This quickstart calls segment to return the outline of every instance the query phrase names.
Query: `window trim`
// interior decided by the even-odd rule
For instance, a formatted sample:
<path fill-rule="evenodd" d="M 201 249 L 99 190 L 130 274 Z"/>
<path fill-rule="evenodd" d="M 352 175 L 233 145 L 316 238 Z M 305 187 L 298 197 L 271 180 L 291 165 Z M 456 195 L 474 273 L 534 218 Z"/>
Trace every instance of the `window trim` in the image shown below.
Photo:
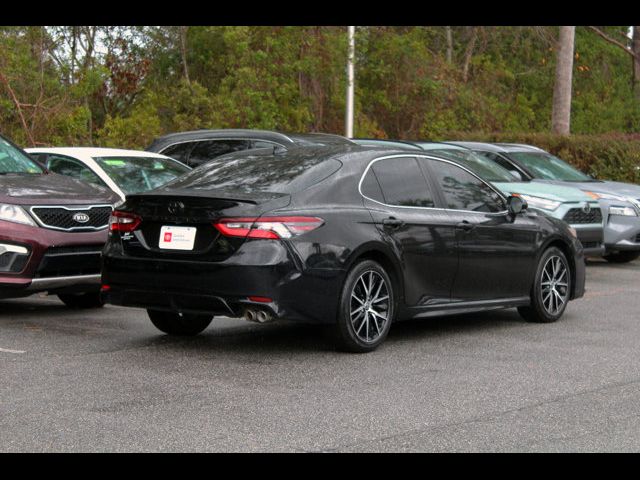
<path fill-rule="evenodd" d="M 503 193 L 499 191 L 489 183 L 484 180 L 467 168 L 455 162 L 448 160 L 428 155 L 400 154 L 385 156 L 376 158 L 370 161 L 364 171 L 358 183 L 358 192 L 362 198 L 366 199 L 375 203 L 391 208 L 417 209 L 426 210 L 461 212 L 491 216 L 503 216 L 508 214 L 508 208 L 499 212 L 480 212 L 469 210 L 452 209 L 448 208 L 434 207 L 404 206 L 387 204 L 373 199 L 363 194 L 361 188 L 364 178 L 373 164 L 379 161 L 395 158 L 414 158 L 417 162 L 417 158 L 424 158 L 450 164 L 465 171 L 480 181 L 492 190 L 502 199 L 506 208 L 507 201 Z M 442 193 L 439 185 L 436 185 L 439 197 Z M 435 183 L 430 181 L 425 177 L 427 184 Z M 418 163 L 419 168 L 422 170 L 422 166 Z"/>

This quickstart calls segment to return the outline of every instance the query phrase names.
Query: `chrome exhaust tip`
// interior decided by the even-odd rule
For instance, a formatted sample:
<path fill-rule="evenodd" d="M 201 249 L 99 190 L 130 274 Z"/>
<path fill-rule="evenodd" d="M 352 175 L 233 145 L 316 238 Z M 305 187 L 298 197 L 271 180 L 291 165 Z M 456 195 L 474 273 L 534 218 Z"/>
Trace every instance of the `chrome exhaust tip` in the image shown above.
<path fill-rule="evenodd" d="M 243 318 L 248 321 L 254 322 L 257 321 L 257 316 L 255 311 L 251 309 L 245 309 L 244 311 Z"/>
<path fill-rule="evenodd" d="M 265 323 L 273 320 L 273 319 L 272 315 L 268 312 L 264 310 L 259 310 L 256 315 L 258 323 Z"/>

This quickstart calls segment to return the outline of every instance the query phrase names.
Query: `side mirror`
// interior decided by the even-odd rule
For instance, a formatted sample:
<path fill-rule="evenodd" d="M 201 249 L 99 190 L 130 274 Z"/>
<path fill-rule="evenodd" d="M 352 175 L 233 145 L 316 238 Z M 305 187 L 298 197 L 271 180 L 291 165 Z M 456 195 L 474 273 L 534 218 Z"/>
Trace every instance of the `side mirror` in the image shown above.
<path fill-rule="evenodd" d="M 519 196 L 512 196 L 507 197 L 507 204 L 508 212 L 513 216 L 517 215 L 521 213 L 528 208 L 528 204 L 524 199 Z"/>

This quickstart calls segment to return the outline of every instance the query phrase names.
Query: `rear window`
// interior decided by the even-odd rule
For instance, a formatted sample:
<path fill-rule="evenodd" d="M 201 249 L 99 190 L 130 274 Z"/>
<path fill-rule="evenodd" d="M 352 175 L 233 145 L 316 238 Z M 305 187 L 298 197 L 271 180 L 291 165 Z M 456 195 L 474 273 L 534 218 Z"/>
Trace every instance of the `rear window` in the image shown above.
<path fill-rule="evenodd" d="M 181 178 L 169 184 L 168 188 L 183 189 L 208 190 L 228 190 L 245 193 L 264 192 L 288 194 L 298 192 L 316 184 L 337 172 L 343 166 L 340 161 L 333 159 L 319 159 L 316 155 L 274 156 L 246 155 L 239 157 L 235 153 L 214 160 L 195 169 Z"/>

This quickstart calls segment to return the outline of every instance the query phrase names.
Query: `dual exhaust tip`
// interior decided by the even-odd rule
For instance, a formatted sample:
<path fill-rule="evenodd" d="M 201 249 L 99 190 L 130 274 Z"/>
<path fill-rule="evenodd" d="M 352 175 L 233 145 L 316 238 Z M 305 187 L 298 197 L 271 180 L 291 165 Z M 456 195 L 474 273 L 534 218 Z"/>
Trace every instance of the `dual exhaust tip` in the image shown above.
<path fill-rule="evenodd" d="M 248 321 L 260 323 L 265 323 L 273 321 L 274 319 L 273 315 L 269 311 L 261 309 L 251 308 L 245 308 L 243 315 L 243 318 Z"/>

